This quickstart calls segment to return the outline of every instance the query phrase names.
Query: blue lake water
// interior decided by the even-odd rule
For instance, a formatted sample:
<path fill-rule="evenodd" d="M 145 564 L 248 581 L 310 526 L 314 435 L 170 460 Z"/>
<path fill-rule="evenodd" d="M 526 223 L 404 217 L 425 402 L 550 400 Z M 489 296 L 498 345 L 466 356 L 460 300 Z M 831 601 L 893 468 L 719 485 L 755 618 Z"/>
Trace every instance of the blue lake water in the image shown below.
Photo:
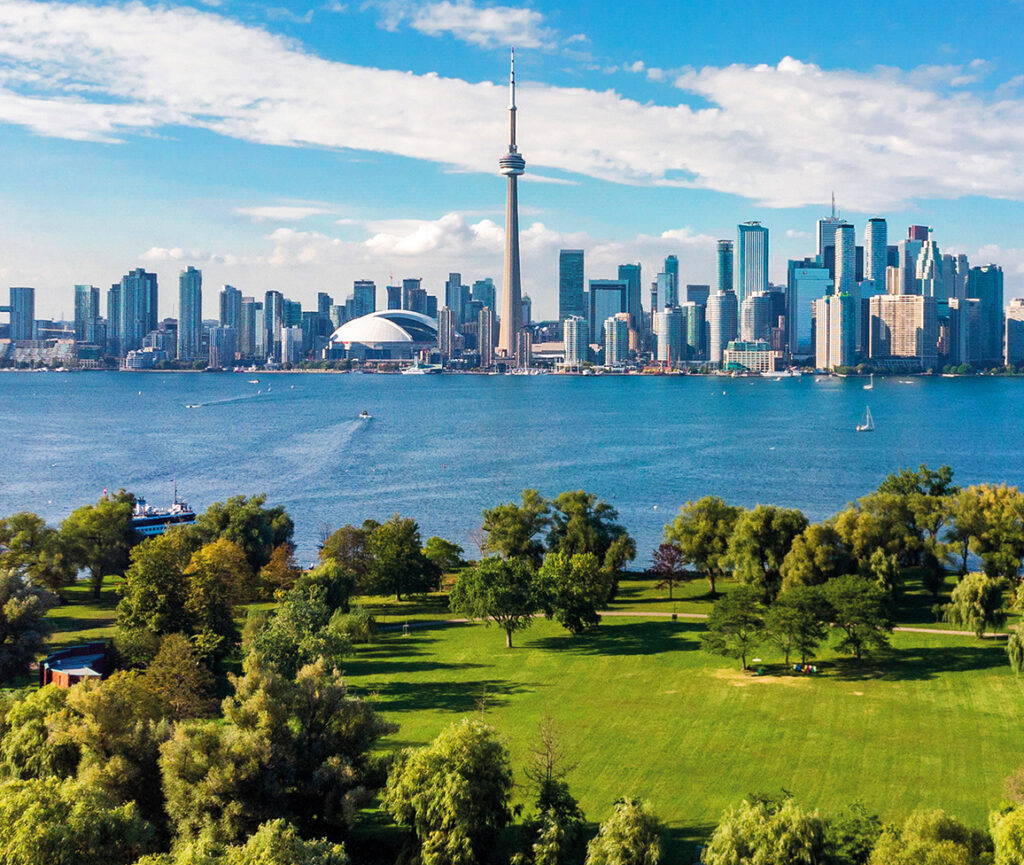
<path fill-rule="evenodd" d="M 696 377 L 429 376 L 298 374 L 249 376 L 242 374 L 98 373 L 0 373 L 0 515 L 30 509 L 57 523 L 73 508 L 121 486 L 161 507 L 169 502 L 175 477 L 181 496 L 199 510 L 232 494 L 264 492 L 293 515 L 301 558 L 312 558 L 322 528 L 400 513 L 417 518 L 425 538 L 435 533 L 458 542 L 475 555 L 482 509 L 515 497 L 527 485 L 551 496 L 565 489 L 585 488 L 612 502 L 645 557 L 659 541 L 662 527 L 683 502 L 713 492 L 736 504 L 775 503 L 801 508 L 811 519 L 822 519 L 876 486 L 887 473 L 905 465 L 951 463 L 961 484 L 993 480 L 1024 486 L 1024 379 L 876 379 L 872 392 L 856 379 L 728 379 Z M 855 432 L 869 404 L 877 427 L 874 433 Z M 373 415 L 371 422 L 356 419 L 363 408 Z"/>

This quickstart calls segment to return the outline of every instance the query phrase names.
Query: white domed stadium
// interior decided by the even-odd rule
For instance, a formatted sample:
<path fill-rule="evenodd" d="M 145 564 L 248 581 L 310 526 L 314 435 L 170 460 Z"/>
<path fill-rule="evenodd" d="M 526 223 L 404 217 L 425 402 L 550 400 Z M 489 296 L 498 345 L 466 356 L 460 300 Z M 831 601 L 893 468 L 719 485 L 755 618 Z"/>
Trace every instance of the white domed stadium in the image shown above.
<path fill-rule="evenodd" d="M 429 316 L 408 310 L 391 309 L 377 311 L 351 320 L 339 327 L 331 336 L 331 344 L 345 349 L 347 356 L 355 358 L 402 359 L 415 357 L 420 350 L 435 348 L 437 344 L 437 321 Z"/>

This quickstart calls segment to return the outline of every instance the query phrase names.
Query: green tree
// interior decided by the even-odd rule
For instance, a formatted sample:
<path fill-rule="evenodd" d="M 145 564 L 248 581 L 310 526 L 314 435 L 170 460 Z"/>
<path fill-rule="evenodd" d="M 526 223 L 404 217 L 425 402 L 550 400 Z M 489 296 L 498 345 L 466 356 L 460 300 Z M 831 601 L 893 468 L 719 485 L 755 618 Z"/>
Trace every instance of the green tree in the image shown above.
<path fill-rule="evenodd" d="M 473 865 L 486 860 L 498 831 L 510 820 L 509 801 L 512 788 L 512 775 L 507 752 L 500 742 L 494 729 L 479 721 L 466 719 L 448 727 L 429 746 L 401 752 L 389 776 L 382 805 L 398 823 L 412 828 L 421 845 L 422 865 Z"/>
<path fill-rule="evenodd" d="M 539 567 L 545 547 L 539 537 L 547 528 L 550 522 L 550 504 L 534 489 L 525 489 L 521 496 L 521 505 L 510 501 L 483 512 L 483 552 L 490 554 L 496 554 L 506 558 L 525 558 L 535 568 Z"/>
<path fill-rule="evenodd" d="M 196 646 L 204 656 L 216 661 L 222 658 L 232 650 L 239 636 L 234 619 L 236 606 L 254 597 L 253 578 L 246 556 L 242 548 L 232 541 L 222 538 L 205 545 L 194 553 L 184 571 L 187 588 L 185 607 Z"/>
<path fill-rule="evenodd" d="M 843 511 L 834 518 L 835 527 L 844 545 L 852 552 L 860 567 L 866 569 L 871 556 L 878 549 L 882 549 L 887 555 L 897 555 L 903 565 L 915 564 L 924 543 L 909 501 L 906 497 L 895 493 L 876 492 L 862 498 L 854 505 Z"/>
<path fill-rule="evenodd" d="M 496 557 L 487 557 L 471 568 L 464 570 L 460 575 L 450 595 L 450 607 L 455 612 L 475 619 L 492 620 L 505 632 L 507 648 L 512 648 L 512 633 L 528 628 L 538 607 L 536 576 L 528 562 L 521 559 L 503 559 Z"/>
<path fill-rule="evenodd" d="M 865 651 L 889 646 L 888 634 L 893 629 L 887 606 L 887 597 L 871 580 L 855 575 L 845 575 L 827 583 L 824 590 L 834 624 L 839 628 L 842 636 L 837 646 L 838 651 L 853 655 L 857 660 L 861 660 Z"/>
<path fill-rule="evenodd" d="M 782 564 L 794 541 L 807 527 L 807 520 L 800 511 L 773 506 L 757 505 L 753 510 L 745 511 L 739 515 L 729 539 L 728 558 L 732 564 L 734 576 L 741 582 L 759 589 L 765 603 L 770 603 L 779 592 L 782 582 Z"/>
<path fill-rule="evenodd" d="M 372 556 L 368 547 L 369 538 L 372 532 L 379 524 L 368 520 L 360 527 L 349 525 L 342 526 L 326 537 L 319 550 L 319 558 L 323 565 L 333 565 L 341 569 L 350 582 L 353 589 L 363 593 L 368 592 L 372 567 Z"/>
<path fill-rule="evenodd" d="M 45 649 L 45 638 L 52 628 L 45 617 L 48 610 L 56 604 L 56 597 L 44 588 L 28 583 L 25 578 L 16 574 L 0 570 L 0 683 L 8 682 L 18 677 L 27 675 L 31 665 Z"/>
<path fill-rule="evenodd" d="M 657 589 L 667 588 L 669 600 L 673 599 L 673 588 L 676 584 L 685 582 L 689 577 L 685 567 L 684 557 L 678 546 L 672 543 L 661 543 L 652 556 L 652 570 L 659 580 L 656 584 Z"/>
<path fill-rule="evenodd" d="M 254 575 L 269 562 L 274 549 L 291 541 L 294 530 L 293 522 L 282 506 L 265 507 L 266 496 L 261 494 L 249 497 L 242 495 L 231 497 L 224 502 L 217 502 L 209 506 L 188 531 L 197 539 L 196 546 L 202 546 L 221 539 L 233 542 L 243 550 L 251 571 Z"/>
<path fill-rule="evenodd" d="M 573 554 L 549 552 L 545 557 L 537 578 L 537 590 L 540 603 L 549 619 L 554 618 L 574 635 L 598 625 L 600 621 L 599 611 L 608 603 L 614 590 L 614 577 L 610 571 L 601 567 L 594 553 Z"/>
<path fill-rule="evenodd" d="M 747 656 L 763 642 L 765 625 L 764 616 L 765 609 L 761 601 L 762 593 L 754 587 L 742 586 L 717 600 L 708 619 L 707 630 L 701 637 L 702 646 L 707 650 L 720 655 L 739 659 L 743 670 L 747 670 Z"/>
<path fill-rule="evenodd" d="M 170 634 L 163 637 L 156 655 L 143 674 L 146 685 L 161 701 L 166 707 L 166 717 L 174 721 L 208 716 L 214 713 L 217 705 L 214 699 L 214 677 L 205 665 L 189 639 L 184 634 Z"/>
<path fill-rule="evenodd" d="M 618 514 L 617 510 L 594 494 L 581 490 L 561 492 L 551 503 L 551 524 L 547 539 L 548 550 L 571 555 L 591 553 L 609 570 L 618 570 L 626 561 L 635 556 L 635 542 L 629 554 L 630 544 L 620 539 L 629 536 L 625 528 L 617 522 Z M 611 551 L 612 559 L 607 558 Z"/>
<path fill-rule="evenodd" d="M 419 528 L 415 520 L 394 515 L 371 532 L 366 546 L 371 556 L 371 583 L 377 592 L 393 594 L 400 602 L 402 594 L 421 593 L 437 586 L 439 574 L 422 552 Z"/>
<path fill-rule="evenodd" d="M 463 558 L 464 551 L 462 547 L 452 542 L 437 536 L 433 536 L 426 541 L 423 550 L 424 555 L 434 566 L 438 573 L 445 574 L 457 571 L 465 565 Z"/>
<path fill-rule="evenodd" d="M 8 781 L 0 786 L 0 862 L 6 865 L 129 865 L 152 847 L 154 830 L 140 815 L 134 803 L 115 803 L 87 784 L 45 778 L 19 781 Z"/>
<path fill-rule="evenodd" d="M 74 742 L 58 739 L 50 734 L 55 721 L 64 710 L 69 691 L 53 685 L 49 685 L 37 690 L 21 693 L 12 701 L 0 726 L 0 778 L 7 779 L 56 778 L 61 779 L 72 777 L 76 772 L 80 757 L 80 750 Z"/>
<path fill-rule="evenodd" d="M 885 826 L 869 860 L 869 865 L 989 865 L 992 861 L 992 842 L 986 834 L 960 823 L 940 810 L 913 812 L 901 826 L 893 824 Z"/>
<path fill-rule="evenodd" d="M 1018 865 L 1024 861 L 1024 809 L 1016 807 L 1005 812 L 993 814 L 990 819 L 992 840 L 994 844 L 994 865 Z"/>
<path fill-rule="evenodd" d="M 978 505 L 981 515 L 980 526 L 970 540 L 970 550 L 981 558 L 984 572 L 991 577 L 1003 577 L 1009 580 L 1018 579 L 1024 552 L 1024 497 L 1017 488 L 1004 485 L 984 484 L 967 489 L 978 495 Z"/>
<path fill-rule="evenodd" d="M 351 572 L 344 566 L 333 560 L 327 560 L 318 566 L 299 573 L 292 590 L 299 590 L 309 593 L 314 586 L 322 589 L 324 601 L 331 610 L 346 613 L 350 610 L 350 598 L 356 586 Z"/>
<path fill-rule="evenodd" d="M 959 576 L 967 574 L 972 539 L 981 535 L 984 528 L 984 516 L 978 487 L 959 490 L 949 501 L 949 516 L 951 521 L 946 530 L 946 540 L 953 560 L 957 563 Z"/>
<path fill-rule="evenodd" d="M 267 598 L 274 597 L 276 592 L 285 591 L 292 588 L 301 571 L 295 560 L 295 547 L 290 543 L 283 543 L 275 547 L 267 563 L 259 571 L 258 583 L 261 596 Z"/>
<path fill-rule="evenodd" d="M 104 576 L 123 576 L 129 564 L 129 550 L 140 539 L 131 524 L 135 498 L 121 489 L 115 496 L 104 495 L 95 505 L 88 505 L 75 509 L 61 524 L 60 533 L 73 566 L 90 571 L 93 599 L 99 599 Z"/>
<path fill-rule="evenodd" d="M 881 824 L 877 816 L 870 814 L 860 803 L 854 803 L 827 820 L 825 826 L 825 839 L 828 856 L 825 861 L 830 865 L 866 865 L 881 833 Z"/>
<path fill-rule="evenodd" d="M 76 569 L 60 531 L 46 525 L 45 521 L 33 513 L 21 512 L 0 520 L 0 571 L 16 574 L 29 583 L 48 588 L 60 597 L 61 590 L 73 582 L 76 576 Z"/>
<path fill-rule="evenodd" d="M 714 496 L 706 496 L 695 502 L 687 502 L 673 521 L 665 526 L 664 536 L 665 542 L 677 544 L 685 560 L 708 578 L 711 595 L 716 594 L 716 581 L 725 576 L 728 568 L 728 541 L 742 509 L 726 505 L 722 499 Z"/>
<path fill-rule="evenodd" d="M 795 586 L 782 592 L 768 610 L 765 619 L 765 631 L 769 640 L 784 652 L 787 667 L 792 652 L 798 652 L 802 663 L 813 655 L 828 633 L 827 623 L 828 611 L 819 587 L 813 586 Z"/>
<path fill-rule="evenodd" d="M 964 577 L 952 591 L 950 603 L 944 607 L 944 621 L 972 630 L 979 639 L 984 635 L 986 627 L 1000 627 L 1005 621 L 1006 615 L 1003 606 L 1004 581 L 1000 578 L 993 578 L 981 573 L 972 573 Z"/>
<path fill-rule="evenodd" d="M 640 801 L 629 797 L 617 801 L 612 815 L 600 825 L 597 835 L 590 841 L 587 848 L 586 865 L 657 865 L 661 860 L 661 824 Z"/>
<path fill-rule="evenodd" d="M 855 559 L 845 545 L 836 527 L 831 522 L 811 524 L 794 540 L 780 568 L 783 590 L 793 586 L 814 586 L 821 585 L 838 576 L 855 571 L 857 566 Z"/>
<path fill-rule="evenodd" d="M 780 801 L 763 797 L 752 797 L 743 801 L 738 808 L 728 811 L 719 823 L 705 848 L 702 859 L 703 865 L 820 865 L 827 863 L 825 825 L 817 811 L 806 813 L 790 797 Z"/>
<path fill-rule="evenodd" d="M 1006 649 L 1010 666 L 1018 676 L 1024 668 L 1024 635 L 1022 635 L 1019 624 L 1011 628 L 1008 638 Z"/>
<path fill-rule="evenodd" d="M 892 554 L 887 554 L 881 549 L 876 549 L 870 556 L 867 568 L 868 574 L 879 589 L 883 591 L 887 596 L 894 600 L 901 595 L 904 589 L 903 574 L 898 555 Z"/>
<path fill-rule="evenodd" d="M 933 598 L 937 599 L 945 583 L 946 577 L 946 571 L 943 562 L 944 550 L 942 545 L 933 541 L 927 541 L 921 556 L 921 579 L 923 587 L 932 593 Z"/>
<path fill-rule="evenodd" d="M 944 465 L 936 470 L 929 469 L 925 464 L 921 464 L 917 471 L 907 468 L 902 469 L 897 473 L 891 474 L 878 486 L 878 491 L 884 493 L 892 493 L 909 497 L 916 494 L 937 497 L 946 497 L 956 494 L 960 489 L 953 484 L 954 471 L 950 466 Z"/>

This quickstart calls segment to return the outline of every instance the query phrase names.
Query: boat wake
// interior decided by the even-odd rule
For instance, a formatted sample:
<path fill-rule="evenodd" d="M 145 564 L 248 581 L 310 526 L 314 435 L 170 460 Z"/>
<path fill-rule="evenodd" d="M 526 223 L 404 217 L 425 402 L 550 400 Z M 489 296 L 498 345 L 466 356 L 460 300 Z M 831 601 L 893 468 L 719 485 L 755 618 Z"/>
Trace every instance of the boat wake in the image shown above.
<path fill-rule="evenodd" d="M 262 393 L 258 392 L 257 393 L 200 402 L 192 404 L 186 404 L 184 408 L 191 409 L 215 406 L 228 404 L 256 399 L 260 397 Z"/>

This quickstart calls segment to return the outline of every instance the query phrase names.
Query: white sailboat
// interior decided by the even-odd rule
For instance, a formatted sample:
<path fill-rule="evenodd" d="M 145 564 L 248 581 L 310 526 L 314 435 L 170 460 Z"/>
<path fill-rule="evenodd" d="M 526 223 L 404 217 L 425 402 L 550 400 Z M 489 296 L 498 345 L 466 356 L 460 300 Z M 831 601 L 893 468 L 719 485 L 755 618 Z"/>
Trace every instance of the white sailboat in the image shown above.
<path fill-rule="evenodd" d="M 870 407 L 866 407 L 866 413 L 864 422 L 856 426 L 856 431 L 860 432 L 869 431 L 874 431 L 875 427 L 872 415 L 870 411 Z"/>
<path fill-rule="evenodd" d="M 863 385 L 863 389 L 868 390 L 873 390 L 873 372 L 870 375 L 869 383 Z"/>

